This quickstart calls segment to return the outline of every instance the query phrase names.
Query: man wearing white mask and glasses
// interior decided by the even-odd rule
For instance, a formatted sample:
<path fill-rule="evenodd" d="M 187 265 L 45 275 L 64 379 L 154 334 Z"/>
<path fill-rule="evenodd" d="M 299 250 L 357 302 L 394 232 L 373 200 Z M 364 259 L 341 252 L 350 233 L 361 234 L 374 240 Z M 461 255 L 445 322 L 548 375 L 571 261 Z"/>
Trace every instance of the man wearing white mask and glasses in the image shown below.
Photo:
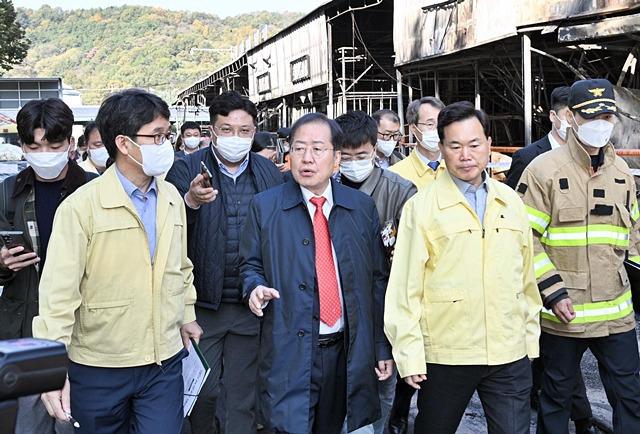
<path fill-rule="evenodd" d="M 224 356 L 224 381 L 226 392 L 226 433 L 248 434 L 256 432 L 255 411 L 255 386 L 259 348 L 260 321 L 243 304 L 238 278 L 239 244 L 251 200 L 255 194 L 282 183 L 282 175 L 271 161 L 250 151 L 256 127 L 257 110 L 253 103 L 236 91 L 227 91 L 213 98 L 210 109 L 210 127 L 212 145 L 177 160 L 165 178 L 177 187 L 187 206 L 187 217 L 190 231 L 189 244 L 189 256 L 194 262 L 194 282 L 197 292 L 196 315 L 205 332 L 199 345 L 211 367 L 211 372 L 200 393 L 190 418 L 192 433 L 218 433 L 216 417 L 217 399 L 220 389 L 219 384 Z M 212 177 L 203 175 L 208 170 Z"/>
<path fill-rule="evenodd" d="M 88 158 L 79 165 L 88 172 L 91 172 L 100 175 L 106 170 L 107 162 L 109 156 L 107 150 L 102 142 L 96 123 L 93 121 L 87 124 L 84 131 L 84 139 L 87 146 Z"/>
<path fill-rule="evenodd" d="M 101 105 L 96 118 L 97 125 L 110 157 L 108 167 L 104 174 L 77 191 L 61 204 L 56 212 L 49 248 L 49 255 L 40 280 L 40 313 L 33 321 L 33 337 L 59 341 L 66 345 L 69 356 L 68 376 L 62 389 L 42 394 L 41 398 L 51 416 L 68 423 L 72 412 L 80 433 L 125 432 L 132 430 L 139 433 L 180 432 L 183 424 L 182 395 L 183 391 L 182 364 L 192 337 L 196 343 L 202 331 L 195 321 L 194 305 L 196 296 L 193 285 L 192 262 L 187 258 L 185 208 L 176 188 L 159 178 L 173 163 L 173 151 L 168 138 L 170 134 L 169 107 L 159 97 L 138 89 L 131 89 L 108 96 Z"/>
<path fill-rule="evenodd" d="M 627 256 L 633 262 L 640 262 L 637 248 L 640 220 L 634 179 L 626 163 L 615 154 L 614 145 L 609 141 L 618 114 L 613 87 L 606 79 L 580 80 L 572 85 L 568 100 L 571 111 L 566 146 L 546 153 L 536 158 L 524 171 L 516 190 L 525 204 L 534 234 L 535 272 L 544 307 L 541 314 L 541 352 L 544 362 L 538 417 L 538 433 L 566 433 L 572 398 L 571 393 L 583 353 L 589 348 L 598 361 L 602 382 L 613 410 L 613 428 L 616 433 L 637 432 L 640 422 L 640 378 L 638 374 L 639 360 L 630 284 L 623 262 Z"/>
<path fill-rule="evenodd" d="M 402 160 L 406 157 L 396 149 L 399 140 L 402 138 L 401 125 L 399 117 L 394 111 L 387 109 L 382 109 L 373 113 L 371 117 L 376 121 L 378 130 L 376 153 L 376 165 L 382 169 L 386 169 Z"/>
<path fill-rule="evenodd" d="M 438 145 L 437 121 L 439 112 L 444 108 L 444 104 L 436 97 L 422 97 L 421 99 L 412 101 L 407 108 L 406 116 L 410 131 L 414 134 L 418 143 L 409 156 L 389 169 L 414 183 L 419 190 L 435 180 L 445 169 Z"/>

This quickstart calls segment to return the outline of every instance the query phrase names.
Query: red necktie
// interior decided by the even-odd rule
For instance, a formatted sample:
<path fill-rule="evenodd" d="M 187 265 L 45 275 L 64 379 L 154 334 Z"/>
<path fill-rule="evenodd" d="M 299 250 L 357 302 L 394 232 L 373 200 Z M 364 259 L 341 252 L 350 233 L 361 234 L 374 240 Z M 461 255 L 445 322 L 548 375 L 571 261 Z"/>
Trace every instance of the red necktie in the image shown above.
<path fill-rule="evenodd" d="M 323 205 L 326 200 L 324 197 L 314 197 L 309 200 L 317 207 L 313 218 L 316 256 L 315 260 L 317 277 L 319 290 L 320 310 L 320 319 L 329 326 L 333 326 L 342 315 L 342 311 L 339 294 L 335 265 L 333 257 L 330 237 L 327 220 L 322 210 Z"/>

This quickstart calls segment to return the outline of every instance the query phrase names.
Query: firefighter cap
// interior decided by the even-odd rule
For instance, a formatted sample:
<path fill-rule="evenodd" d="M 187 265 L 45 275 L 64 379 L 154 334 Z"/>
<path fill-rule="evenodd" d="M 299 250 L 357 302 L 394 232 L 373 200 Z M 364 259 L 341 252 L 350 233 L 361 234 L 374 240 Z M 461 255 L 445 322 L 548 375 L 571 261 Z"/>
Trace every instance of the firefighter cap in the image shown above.
<path fill-rule="evenodd" d="M 613 87 L 611 83 L 605 79 L 587 79 L 578 81 L 571 86 L 568 101 L 570 109 L 577 112 L 585 119 L 590 119 L 600 114 L 607 113 L 618 115 Z"/>

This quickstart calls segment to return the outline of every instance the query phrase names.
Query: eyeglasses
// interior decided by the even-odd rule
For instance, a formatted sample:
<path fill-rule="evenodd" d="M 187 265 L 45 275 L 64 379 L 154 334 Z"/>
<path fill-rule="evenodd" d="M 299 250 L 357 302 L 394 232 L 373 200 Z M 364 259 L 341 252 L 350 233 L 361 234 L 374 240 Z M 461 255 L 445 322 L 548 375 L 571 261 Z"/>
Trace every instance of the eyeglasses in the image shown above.
<path fill-rule="evenodd" d="M 399 132 L 395 133 L 391 133 L 387 134 L 380 132 L 378 132 L 378 134 L 382 139 L 387 141 L 389 140 L 393 140 L 398 141 L 402 137 L 402 133 Z"/>
<path fill-rule="evenodd" d="M 317 158 L 321 158 L 327 150 L 334 150 L 334 148 L 323 148 L 318 146 L 309 148 L 304 146 L 293 146 L 289 152 L 295 157 L 300 158 L 304 156 L 308 150 L 311 151 L 312 155 Z"/>
<path fill-rule="evenodd" d="M 417 125 L 421 125 L 426 126 L 428 130 L 435 130 L 437 127 L 437 123 L 433 122 L 429 121 L 431 122 L 417 122 Z"/>
<path fill-rule="evenodd" d="M 164 144 L 165 141 L 170 139 L 171 133 L 167 132 L 168 133 L 151 135 L 143 134 L 137 134 L 134 136 L 138 137 L 142 137 L 153 138 L 156 145 L 160 145 Z"/>
<path fill-rule="evenodd" d="M 234 136 L 236 135 L 240 137 L 247 138 L 252 137 L 255 130 L 255 128 L 249 127 L 242 127 L 236 130 L 228 126 L 225 125 L 221 127 L 214 126 L 214 129 L 217 129 L 221 136 Z"/>
<path fill-rule="evenodd" d="M 374 151 L 370 153 L 359 153 L 355 155 L 344 154 L 344 150 L 341 156 L 341 161 L 344 162 L 361 161 L 365 161 L 371 159 L 373 155 Z"/>

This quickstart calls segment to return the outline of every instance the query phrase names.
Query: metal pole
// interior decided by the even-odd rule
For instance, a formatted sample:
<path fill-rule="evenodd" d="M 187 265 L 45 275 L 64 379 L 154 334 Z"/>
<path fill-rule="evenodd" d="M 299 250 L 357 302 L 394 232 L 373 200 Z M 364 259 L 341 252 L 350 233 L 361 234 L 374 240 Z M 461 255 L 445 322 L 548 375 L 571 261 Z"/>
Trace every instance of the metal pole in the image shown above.
<path fill-rule="evenodd" d="M 479 78 L 479 72 L 478 63 L 479 62 L 475 61 L 473 62 L 474 66 L 474 76 L 475 98 L 475 108 L 479 110 L 481 107 L 480 85 Z"/>
<path fill-rule="evenodd" d="M 332 37 L 332 26 L 330 22 L 327 22 L 327 65 L 328 65 L 327 70 L 328 78 L 327 76 L 328 88 L 328 99 L 327 116 L 332 119 L 335 117 L 334 110 L 334 94 L 333 71 L 333 63 L 332 58 L 333 54 Z"/>
<path fill-rule="evenodd" d="M 529 35 L 525 33 L 522 38 L 523 75 L 524 111 L 524 146 L 531 144 L 532 132 L 532 84 L 531 61 L 531 41 Z"/>
<path fill-rule="evenodd" d="M 404 121 L 403 96 L 402 92 L 403 88 L 402 83 L 402 73 L 396 68 L 397 90 L 397 112 L 400 119 L 400 123 L 401 127 L 404 125 Z"/>

